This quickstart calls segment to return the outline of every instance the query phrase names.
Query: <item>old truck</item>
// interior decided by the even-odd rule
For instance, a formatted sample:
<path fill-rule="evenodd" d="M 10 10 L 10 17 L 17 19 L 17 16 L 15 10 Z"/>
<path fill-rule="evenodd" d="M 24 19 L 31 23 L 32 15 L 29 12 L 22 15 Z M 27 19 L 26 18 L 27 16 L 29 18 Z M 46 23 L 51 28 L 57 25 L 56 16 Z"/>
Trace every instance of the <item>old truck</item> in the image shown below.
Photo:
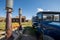
<path fill-rule="evenodd" d="M 32 25 L 34 29 L 35 27 L 38 31 L 42 31 L 43 29 L 43 35 L 47 35 L 51 37 L 55 40 L 60 40 L 60 12 L 54 11 L 41 11 L 43 12 L 39 12 L 35 15 L 37 16 L 32 17 Z"/>

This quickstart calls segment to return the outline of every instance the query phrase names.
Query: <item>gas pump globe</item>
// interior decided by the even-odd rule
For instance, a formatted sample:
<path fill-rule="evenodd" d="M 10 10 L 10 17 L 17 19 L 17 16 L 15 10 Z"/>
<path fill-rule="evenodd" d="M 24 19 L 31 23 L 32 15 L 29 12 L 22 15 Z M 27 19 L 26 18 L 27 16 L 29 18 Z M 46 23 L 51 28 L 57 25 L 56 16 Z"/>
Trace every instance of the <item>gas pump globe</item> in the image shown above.
<path fill-rule="evenodd" d="M 13 8 L 13 0 L 6 0 L 6 8 Z"/>

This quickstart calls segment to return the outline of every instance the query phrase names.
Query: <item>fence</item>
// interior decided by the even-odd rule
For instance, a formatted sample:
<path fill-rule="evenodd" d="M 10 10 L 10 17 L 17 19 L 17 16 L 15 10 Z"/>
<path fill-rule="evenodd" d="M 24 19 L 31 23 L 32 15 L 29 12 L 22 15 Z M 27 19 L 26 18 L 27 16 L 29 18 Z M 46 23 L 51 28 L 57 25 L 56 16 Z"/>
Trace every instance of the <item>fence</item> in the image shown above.
<path fill-rule="evenodd" d="M 0 40 L 5 37 L 5 30 L 4 32 L 0 32 L 0 33 L 1 37 L 0 35 Z"/>

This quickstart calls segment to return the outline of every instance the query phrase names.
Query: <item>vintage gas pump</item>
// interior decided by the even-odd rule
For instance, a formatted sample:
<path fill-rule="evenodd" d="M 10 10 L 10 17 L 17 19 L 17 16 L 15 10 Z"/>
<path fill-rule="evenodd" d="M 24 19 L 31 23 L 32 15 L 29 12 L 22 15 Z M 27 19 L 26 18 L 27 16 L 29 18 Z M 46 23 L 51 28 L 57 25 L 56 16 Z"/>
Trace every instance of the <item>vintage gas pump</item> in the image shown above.
<path fill-rule="evenodd" d="M 22 19 L 22 10 L 23 9 L 19 8 L 19 25 L 21 25 Z"/>
<path fill-rule="evenodd" d="M 19 30 L 22 30 L 22 23 L 21 25 L 22 21 L 22 8 L 19 8 Z"/>
<path fill-rule="evenodd" d="M 10 40 L 9 39 L 12 35 L 12 24 L 11 26 L 12 17 L 13 5 L 13 0 L 6 0 L 6 40 Z"/>

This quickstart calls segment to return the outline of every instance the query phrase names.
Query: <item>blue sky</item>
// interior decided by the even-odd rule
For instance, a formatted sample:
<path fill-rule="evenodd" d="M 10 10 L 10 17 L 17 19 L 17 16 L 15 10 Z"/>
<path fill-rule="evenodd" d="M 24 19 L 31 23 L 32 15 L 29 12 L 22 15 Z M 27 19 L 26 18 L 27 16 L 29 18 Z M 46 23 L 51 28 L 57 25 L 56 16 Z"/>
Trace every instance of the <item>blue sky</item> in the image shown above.
<path fill-rule="evenodd" d="M 27 19 L 31 19 L 32 16 L 36 15 L 36 14 L 38 10 L 38 8 L 40 8 L 44 10 L 49 10 L 56 11 L 60 11 L 60 0 L 14 0 L 13 10 L 12 17 L 18 16 L 18 9 L 21 8 L 22 8 L 23 14 L 22 15 L 27 17 Z M 5 8 L 6 0 L 0 0 L 0 16 L 6 17 L 4 16 L 6 16 L 6 12 Z"/>

